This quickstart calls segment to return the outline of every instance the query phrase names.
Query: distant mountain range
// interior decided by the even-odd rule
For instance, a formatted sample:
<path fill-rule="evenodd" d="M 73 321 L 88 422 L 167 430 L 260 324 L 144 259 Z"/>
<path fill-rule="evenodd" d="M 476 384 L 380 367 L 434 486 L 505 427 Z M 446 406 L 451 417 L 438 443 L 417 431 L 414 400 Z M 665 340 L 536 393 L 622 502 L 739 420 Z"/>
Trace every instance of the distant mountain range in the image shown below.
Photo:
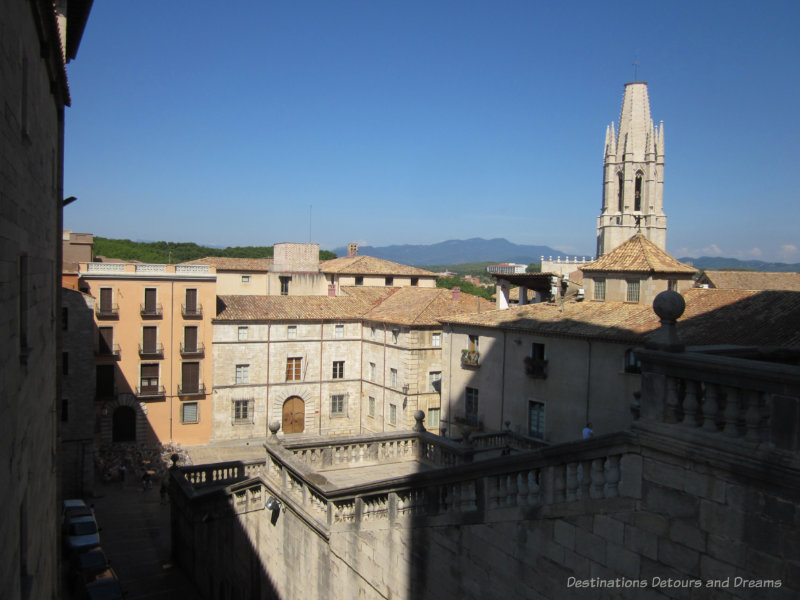
<path fill-rule="evenodd" d="M 359 254 L 414 266 L 423 265 L 448 265 L 464 263 L 489 261 L 498 262 L 513 262 L 522 264 L 539 263 L 542 256 L 564 256 L 564 253 L 547 246 L 516 244 L 502 238 L 489 239 L 473 238 L 465 240 L 450 240 L 430 245 L 396 245 L 381 247 L 359 246 Z M 332 251 L 341 257 L 347 255 L 347 248 L 337 248 Z"/>
<path fill-rule="evenodd" d="M 486 239 L 482 238 L 472 238 L 465 240 L 449 240 L 434 244 L 410 244 L 379 247 L 367 246 L 359 246 L 359 254 L 371 256 L 403 264 L 418 266 L 444 266 L 477 262 L 513 262 L 522 264 L 539 263 L 542 256 L 549 257 L 565 256 L 564 253 L 548 246 L 515 244 L 503 238 Z M 778 272 L 800 272 L 800 263 L 789 264 L 750 260 L 741 260 L 733 258 L 703 256 L 698 258 L 687 257 L 679 258 L 681 262 L 688 263 L 701 270 L 752 270 Z M 336 255 L 341 257 L 347 255 L 347 248 L 341 247 L 333 250 Z M 594 253 L 588 253 L 577 257 L 585 256 L 589 258 Z"/>

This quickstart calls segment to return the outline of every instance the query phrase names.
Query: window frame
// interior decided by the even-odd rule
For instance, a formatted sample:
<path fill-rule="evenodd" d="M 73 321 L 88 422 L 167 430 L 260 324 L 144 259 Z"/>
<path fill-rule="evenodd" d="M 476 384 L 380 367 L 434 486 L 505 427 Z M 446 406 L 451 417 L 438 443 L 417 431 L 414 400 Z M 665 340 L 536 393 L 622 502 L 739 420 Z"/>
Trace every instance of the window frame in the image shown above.
<path fill-rule="evenodd" d="M 468 425 L 477 426 L 479 421 L 479 388 L 475 388 L 467 386 L 465 389 L 465 420 Z"/>
<path fill-rule="evenodd" d="M 249 384 L 249 364 L 235 364 L 235 378 L 234 383 L 237 385 Z"/>
<path fill-rule="evenodd" d="M 390 387 L 394 389 L 398 388 L 397 387 L 398 379 L 398 370 L 395 368 L 390 368 Z"/>
<path fill-rule="evenodd" d="M 295 325 L 291 325 L 287 326 L 287 339 L 297 339 L 297 326 Z"/>
<path fill-rule="evenodd" d="M 336 360 L 332 362 L 332 379 L 344 379 L 345 369 L 345 360 Z"/>
<path fill-rule="evenodd" d="M 196 401 L 182 401 L 181 404 L 180 414 L 181 424 L 196 424 L 200 423 L 200 403 Z M 194 406 L 195 413 L 194 416 L 194 420 L 188 420 L 186 417 L 186 409 L 190 406 Z"/>
<path fill-rule="evenodd" d="M 333 417 L 343 417 L 347 416 L 347 409 L 346 394 L 340 394 L 331 394 L 329 402 L 330 416 Z"/>
<path fill-rule="evenodd" d="M 343 339 L 344 337 L 344 325 L 342 324 L 335 324 L 334 327 L 334 339 Z"/>
<path fill-rule="evenodd" d="M 432 335 L 431 339 L 431 343 L 432 347 L 436 347 L 440 349 L 442 341 L 442 336 L 441 332 L 433 332 Z"/>
<path fill-rule="evenodd" d="M 302 381 L 302 371 L 303 357 L 287 357 L 286 366 L 286 381 Z"/>
<path fill-rule="evenodd" d="M 254 400 L 251 398 L 239 398 L 235 399 L 232 399 L 231 410 L 231 421 L 232 425 L 239 425 L 254 424 L 254 412 L 253 408 Z"/>
<path fill-rule="evenodd" d="M 388 419 L 389 424 L 396 426 L 397 424 L 397 405 L 391 402 L 389 405 L 389 421 Z"/>
<path fill-rule="evenodd" d="M 376 398 L 373 396 L 369 396 L 368 399 L 368 416 L 374 418 L 375 416 L 375 412 Z"/>
<path fill-rule="evenodd" d="M 607 292 L 607 282 L 606 278 L 598 278 L 593 281 L 593 299 L 600 301 L 605 301 Z"/>
<path fill-rule="evenodd" d="M 540 401 L 529 399 L 528 402 L 528 413 L 527 422 L 528 436 L 538 439 L 544 439 L 546 432 L 546 403 Z M 535 405 L 540 406 L 537 419 L 540 423 L 540 428 L 536 429 L 532 428 L 532 409 Z"/>
<path fill-rule="evenodd" d="M 249 326 L 237 326 L 237 341 L 249 341 Z"/>
<path fill-rule="evenodd" d="M 626 281 L 627 285 L 626 290 L 626 302 L 633 303 L 639 303 L 641 296 L 641 280 L 637 279 L 627 279 Z"/>

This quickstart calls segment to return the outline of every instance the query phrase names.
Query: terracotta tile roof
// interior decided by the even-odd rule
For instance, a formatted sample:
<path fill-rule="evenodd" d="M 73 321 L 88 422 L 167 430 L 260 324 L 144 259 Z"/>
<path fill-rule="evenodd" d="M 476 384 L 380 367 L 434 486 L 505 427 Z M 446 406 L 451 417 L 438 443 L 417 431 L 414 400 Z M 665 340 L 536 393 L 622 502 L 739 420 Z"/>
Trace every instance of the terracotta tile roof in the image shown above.
<path fill-rule="evenodd" d="M 325 273 L 355 275 L 389 275 L 432 277 L 436 277 L 435 273 L 414 267 L 400 264 L 368 256 L 357 256 L 353 257 L 343 257 L 320 262 L 321 269 Z"/>
<path fill-rule="evenodd" d="M 734 271 L 706 271 L 697 279 L 697 284 L 707 284 L 711 287 L 719 289 L 762 290 L 783 290 L 800 291 L 800 273 L 780 272 Z"/>
<path fill-rule="evenodd" d="M 439 318 L 455 315 L 490 311 L 494 309 L 494 303 L 477 296 L 461 293 L 458 300 L 453 300 L 453 294 L 451 290 L 439 288 L 426 288 L 404 287 L 395 289 L 394 293 L 389 296 L 364 315 L 365 319 L 405 325 L 432 326 L 440 326 Z M 348 290 L 353 288 L 344 288 Z"/>
<path fill-rule="evenodd" d="M 408 287 L 398 288 L 342 287 L 343 295 L 335 297 L 321 296 L 251 296 L 231 295 L 218 297 L 217 321 L 287 321 L 354 320 L 365 319 L 404 325 L 439 326 L 439 317 L 492 310 L 495 305 L 484 299 L 462 293 L 457 301 L 452 300 L 452 291 L 444 289 Z"/>
<path fill-rule="evenodd" d="M 725 344 L 786 347 L 800 345 L 800 292 L 721 290 L 693 288 L 684 294 L 687 306 L 684 315 L 678 320 L 678 334 L 685 345 L 712 345 Z M 474 315 L 445 318 L 440 320 L 455 324 L 505 329 L 560 336 L 598 339 L 623 343 L 642 344 L 661 324 L 650 306 L 614 302 L 567 302 L 562 312 L 560 305 L 547 303 L 528 305 Z"/>
<path fill-rule="evenodd" d="M 230 295 L 228 296 L 218 296 L 216 321 L 240 321 L 244 320 L 267 321 L 304 321 L 335 320 L 357 320 L 373 306 L 357 297 L 341 296 L 337 297 L 319 296 L 256 296 Z"/>
<path fill-rule="evenodd" d="M 683 273 L 688 274 L 698 272 L 695 268 L 680 262 L 648 240 L 643 234 L 636 234 L 630 239 L 602 257 L 581 267 L 582 272 L 621 272 L 654 273 Z"/>
<path fill-rule="evenodd" d="M 267 272 L 270 265 L 274 262 L 272 258 L 257 259 L 249 258 L 213 257 L 206 257 L 204 258 L 185 262 L 179 264 L 188 265 L 210 265 L 215 267 L 217 271 L 238 271 L 261 272 Z"/>

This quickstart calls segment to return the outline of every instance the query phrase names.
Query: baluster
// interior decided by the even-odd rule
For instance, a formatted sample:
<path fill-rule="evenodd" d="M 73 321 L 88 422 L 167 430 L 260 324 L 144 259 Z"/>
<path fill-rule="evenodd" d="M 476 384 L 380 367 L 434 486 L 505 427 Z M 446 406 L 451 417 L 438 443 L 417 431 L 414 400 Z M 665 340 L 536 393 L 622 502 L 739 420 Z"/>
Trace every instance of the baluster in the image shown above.
<path fill-rule="evenodd" d="M 499 504 L 499 489 L 500 485 L 499 481 L 500 477 L 490 477 L 489 480 L 490 484 L 489 495 L 489 508 L 496 508 Z"/>
<path fill-rule="evenodd" d="M 590 499 L 591 475 L 591 460 L 585 460 L 580 462 L 580 485 L 579 490 L 581 499 Z"/>
<path fill-rule="evenodd" d="M 725 436 L 732 437 L 738 437 L 739 433 L 738 428 L 739 406 L 740 398 L 740 390 L 737 388 L 726 388 L 726 404 L 724 412 L 724 416 L 725 424 L 723 432 Z"/>
<path fill-rule="evenodd" d="M 754 390 L 750 390 L 745 393 L 745 398 L 747 403 L 747 407 L 745 415 L 746 431 L 745 440 L 753 442 L 760 442 L 759 430 L 761 422 L 761 408 L 760 406 L 762 394 Z"/>
<path fill-rule="evenodd" d="M 506 476 L 507 484 L 507 489 L 506 506 L 516 506 L 516 499 L 518 491 L 516 483 L 516 477 L 513 475 Z"/>
<path fill-rule="evenodd" d="M 691 380 L 686 380 L 685 385 L 685 393 L 683 405 L 683 409 L 684 415 L 682 423 L 685 426 L 693 428 L 697 427 L 697 415 L 699 406 L 698 397 L 698 382 Z"/>
<path fill-rule="evenodd" d="M 456 483 L 450 486 L 451 498 L 450 507 L 456 510 L 460 510 L 461 500 L 461 493 L 460 484 Z"/>
<path fill-rule="evenodd" d="M 604 467 L 605 460 L 602 458 L 592 460 L 590 497 L 593 499 L 598 499 L 604 497 L 604 486 L 605 482 Z"/>
<path fill-rule="evenodd" d="M 527 475 L 529 495 L 528 496 L 528 505 L 536 505 L 540 504 L 540 495 L 539 476 L 541 472 L 538 470 L 531 470 Z"/>
<path fill-rule="evenodd" d="M 561 503 L 565 501 L 565 470 L 563 465 L 557 465 L 553 468 L 554 484 L 554 503 Z"/>
<path fill-rule="evenodd" d="M 679 401 L 678 394 L 678 380 L 673 377 L 667 377 L 667 392 L 664 419 L 665 423 L 677 423 L 677 409 Z"/>
<path fill-rule="evenodd" d="M 528 504 L 528 496 L 529 492 L 528 481 L 528 474 L 524 472 L 517 474 L 516 478 L 517 482 L 517 506 L 524 506 Z"/>
<path fill-rule="evenodd" d="M 570 463 L 565 466 L 566 472 L 566 500 L 569 502 L 575 501 L 577 498 L 578 481 L 577 474 L 577 463 Z"/>
<path fill-rule="evenodd" d="M 611 498 L 618 497 L 619 494 L 618 489 L 620 478 L 620 456 L 611 456 L 606 459 L 604 473 L 606 482 L 605 489 L 605 498 Z"/>
<path fill-rule="evenodd" d="M 719 403 L 718 399 L 719 393 L 718 386 L 715 384 L 706 383 L 702 406 L 703 410 L 703 421 L 702 426 L 703 430 L 710 432 L 717 432 L 717 427 L 716 420 L 719 409 Z"/>
<path fill-rule="evenodd" d="M 507 503 L 508 488 L 507 487 L 507 477 L 503 475 L 498 477 L 499 486 L 498 495 L 498 506 L 505 506 Z"/>

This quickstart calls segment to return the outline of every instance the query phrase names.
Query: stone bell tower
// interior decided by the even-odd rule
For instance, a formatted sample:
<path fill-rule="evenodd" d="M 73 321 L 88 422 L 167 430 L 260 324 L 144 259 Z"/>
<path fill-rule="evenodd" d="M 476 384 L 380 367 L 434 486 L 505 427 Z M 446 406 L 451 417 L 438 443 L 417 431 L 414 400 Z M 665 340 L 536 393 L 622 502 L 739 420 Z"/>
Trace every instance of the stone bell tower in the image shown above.
<path fill-rule="evenodd" d="M 615 132 L 613 123 L 607 127 L 604 160 L 604 179 L 602 213 L 598 218 L 597 243 L 597 256 L 602 256 L 640 232 L 648 239 L 661 249 L 665 249 L 666 229 L 666 216 L 663 211 L 663 190 L 664 144 L 663 121 L 656 128 L 651 118 L 647 85 L 644 81 L 626 83 L 619 123 L 619 131 Z"/>

